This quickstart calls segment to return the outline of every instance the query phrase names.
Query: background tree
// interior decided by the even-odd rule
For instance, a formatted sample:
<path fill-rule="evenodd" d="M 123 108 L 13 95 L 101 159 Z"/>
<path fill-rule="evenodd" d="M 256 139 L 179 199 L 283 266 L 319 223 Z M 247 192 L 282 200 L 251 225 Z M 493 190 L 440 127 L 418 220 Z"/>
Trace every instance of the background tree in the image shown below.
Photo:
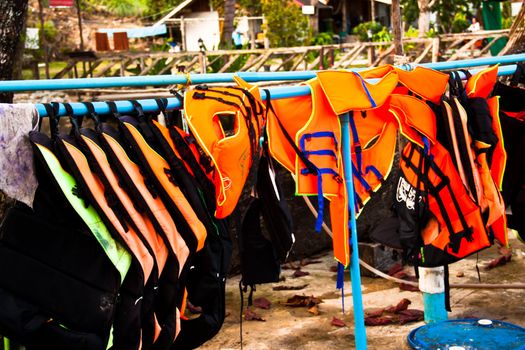
<path fill-rule="evenodd" d="M 234 24 L 235 10 L 236 0 L 224 0 L 224 23 L 221 40 L 222 45 L 228 48 L 231 47 L 232 41 L 232 34 L 234 30 Z"/>
<path fill-rule="evenodd" d="M 17 77 L 20 72 L 21 57 L 23 52 L 23 35 L 27 16 L 28 0 L 2 0 L 0 3 L 0 80 L 9 80 Z M 0 102 L 7 103 L 12 102 L 13 97 L 12 93 L 0 93 Z"/>
<path fill-rule="evenodd" d="M 267 34 L 271 47 L 284 47 L 297 46 L 305 44 L 309 41 L 310 35 L 309 22 L 307 16 L 303 15 L 300 7 L 289 0 L 266 0 L 262 2 L 262 9 L 268 24 Z"/>
<path fill-rule="evenodd" d="M 437 15 L 437 23 L 439 31 L 443 33 L 447 33 L 452 32 L 453 28 L 458 30 L 462 28 L 466 18 L 470 16 L 469 8 L 475 9 L 480 8 L 481 0 L 400 0 L 403 7 L 403 17 L 406 23 L 414 23 L 417 19 L 420 36 L 424 35 L 430 30 L 430 13 L 435 11 Z M 455 26 L 454 21 L 458 22 Z"/>

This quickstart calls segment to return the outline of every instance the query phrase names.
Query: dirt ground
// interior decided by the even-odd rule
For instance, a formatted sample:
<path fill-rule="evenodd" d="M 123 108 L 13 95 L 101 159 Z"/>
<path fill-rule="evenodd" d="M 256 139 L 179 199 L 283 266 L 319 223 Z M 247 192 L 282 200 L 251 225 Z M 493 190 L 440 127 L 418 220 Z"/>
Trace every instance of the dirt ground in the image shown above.
<path fill-rule="evenodd" d="M 335 289 L 336 273 L 329 271 L 335 264 L 330 252 L 327 253 L 312 259 L 320 262 L 304 266 L 301 270 L 311 274 L 298 278 L 292 278 L 294 270 L 286 269 L 281 272 L 285 280 L 279 283 L 258 286 L 253 298 L 265 297 L 272 303 L 268 310 L 251 308 L 266 321 L 242 321 L 244 349 L 256 350 L 271 349 L 316 349 L 349 349 L 354 347 L 353 317 L 352 298 L 349 281 L 345 282 L 344 315 L 341 310 L 341 292 Z M 451 311 L 448 318 L 476 317 L 503 320 L 525 327 L 525 290 L 501 289 L 484 290 L 476 289 L 451 289 Z M 512 236 L 511 243 L 513 250 L 512 260 L 505 265 L 487 271 L 483 267 L 498 256 L 497 248 L 492 247 L 480 253 L 478 264 L 481 270 L 481 283 L 525 283 L 525 245 Z M 396 283 L 377 278 L 363 277 L 362 282 L 364 311 L 396 304 L 405 297 L 411 301 L 409 308 L 423 310 L 422 294 L 418 292 L 401 291 Z M 240 349 L 239 316 L 240 308 L 239 277 L 237 276 L 227 282 L 227 317 L 219 334 L 200 349 Z M 406 340 L 408 333 L 413 329 L 424 324 L 424 321 L 402 325 L 395 325 L 367 327 L 368 349 L 397 350 L 409 349 Z M 450 283 L 477 283 L 476 255 L 450 266 Z M 319 306 L 319 315 L 310 314 L 306 308 L 294 308 L 282 305 L 286 300 L 295 294 L 319 297 L 324 301 Z M 271 288 L 280 285 L 297 286 L 308 284 L 304 289 L 293 291 L 275 291 Z M 343 327 L 337 327 L 330 324 L 334 316 L 340 319 L 347 325 Z M 413 274 L 412 268 L 406 267 L 407 273 Z"/>

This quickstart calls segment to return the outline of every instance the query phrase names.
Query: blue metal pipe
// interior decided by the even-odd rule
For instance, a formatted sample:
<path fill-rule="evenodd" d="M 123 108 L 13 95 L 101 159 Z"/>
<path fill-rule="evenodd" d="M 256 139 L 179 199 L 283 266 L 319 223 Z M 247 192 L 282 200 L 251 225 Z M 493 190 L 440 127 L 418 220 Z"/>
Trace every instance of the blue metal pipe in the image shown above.
<path fill-rule="evenodd" d="M 67 79 L 41 80 L 23 80 L 3 81 L 0 85 L 0 92 L 9 92 L 51 90 L 79 89 L 98 88 L 123 87 L 156 86 L 164 86 L 178 84 L 189 84 L 224 83 L 233 81 L 234 73 L 212 73 L 214 74 L 161 75 L 103 78 L 89 78 Z M 490 57 L 458 61 L 421 64 L 421 66 L 442 70 L 464 68 L 487 65 L 512 63 L 525 61 L 525 54 L 516 54 L 513 55 Z M 305 80 L 315 77 L 315 71 L 304 71 L 302 72 L 245 72 L 235 73 L 249 82 L 272 81 L 282 81 Z M 357 71 L 363 69 L 353 69 Z"/>
<path fill-rule="evenodd" d="M 269 88 L 273 100 L 274 99 L 278 99 L 310 95 L 310 89 L 306 86 L 300 86 L 290 86 Z M 157 105 L 153 99 L 138 100 L 138 102 L 142 104 L 145 112 L 153 112 L 158 111 Z M 134 110 L 132 104 L 127 101 L 116 101 L 118 111 L 123 114 L 130 113 Z M 109 108 L 105 102 L 93 102 L 93 104 L 97 113 L 102 115 L 111 113 L 110 112 Z M 73 106 L 74 115 L 79 116 L 85 115 L 87 112 L 87 108 L 81 103 L 71 103 L 72 108 Z M 507 66 L 499 66 L 498 75 L 509 75 L 514 73 L 516 69 L 516 65 L 511 65 Z M 177 98 L 168 98 L 168 109 L 176 109 L 181 107 Z M 47 112 L 42 104 L 36 104 L 36 107 L 40 116 L 43 117 L 47 116 Z M 60 105 L 59 115 L 65 115 L 66 111 L 63 105 Z M 264 90 L 261 90 L 261 95 L 264 101 L 266 95 Z M 479 69 L 469 71 L 473 74 L 479 71 Z M 373 82 L 378 79 L 372 79 L 369 81 Z M 461 73 L 463 80 L 465 77 L 463 73 Z"/>
<path fill-rule="evenodd" d="M 366 330 L 364 322 L 364 313 L 361 289 L 362 291 L 359 263 L 359 257 L 355 210 L 355 203 L 351 155 L 349 123 L 349 114 L 346 113 L 340 116 L 342 137 L 342 141 L 344 176 L 349 205 L 351 238 L 350 239 L 352 249 L 350 266 L 350 270 L 354 316 L 354 327 L 356 347 L 357 350 L 365 350 L 367 347 Z"/>

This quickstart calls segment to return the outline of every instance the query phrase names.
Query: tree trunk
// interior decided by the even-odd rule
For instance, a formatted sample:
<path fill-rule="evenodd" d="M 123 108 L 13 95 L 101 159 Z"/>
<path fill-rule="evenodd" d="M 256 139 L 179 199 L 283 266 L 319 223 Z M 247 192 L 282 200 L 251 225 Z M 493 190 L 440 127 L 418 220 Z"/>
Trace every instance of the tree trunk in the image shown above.
<path fill-rule="evenodd" d="M 402 35 L 401 20 L 400 0 L 392 0 L 391 11 L 392 11 L 391 16 L 392 26 L 393 30 L 393 39 L 395 47 L 394 54 L 399 56 L 403 55 Z"/>
<path fill-rule="evenodd" d="M 25 25 L 27 14 L 28 0 L 2 0 L 0 3 L 0 80 L 9 80 L 14 78 L 15 69 L 17 64 L 21 62 L 23 50 L 23 42 L 21 42 L 22 35 Z M 0 93 L 0 102 L 5 103 L 11 103 L 13 98 L 13 93 Z"/>
<path fill-rule="evenodd" d="M 418 23 L 419 33 L 419 37 L 424 37 L 429 30 L 430 28 L 430 1 L 428 0 L 418 0 L 419 16 Z"/>
<path fill-rule="evenodd" d="M 227 48 L 231 48 L 232 44 L 232 34 L 234 29 L 233 24 L 235 14 L 235 10 L 236 0 L 225 0 L 224 9 L 224 24 L 222 36 L 222 43 L 223 47 Z"/>

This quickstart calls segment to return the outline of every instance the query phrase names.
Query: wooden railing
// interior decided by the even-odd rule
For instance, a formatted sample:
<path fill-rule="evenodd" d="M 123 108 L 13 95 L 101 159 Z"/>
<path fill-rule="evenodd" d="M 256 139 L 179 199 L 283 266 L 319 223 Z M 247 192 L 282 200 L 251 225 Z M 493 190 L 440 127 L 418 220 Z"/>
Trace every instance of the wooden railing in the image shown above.
<path fill-rule="evenodd" d="M 385 63 L 392 63 L 392 55 L 394 48 L 392 42 L 357 42 L 332 45 L 244 50 L 228 50 L 169 53 L 168 52 L 142 53 L 121 52 L 117 53 L 96 53 L 87 59 L 82 57 L 70 58 L 63 69 L 54 75 L 52 78 L 117 76 L 190 73 L 249 71 L 285 71 L 361 67 L 370 67 Z M 508 36 L 509 30 L 483 31 L 471 33 L 443 35 L 435 38 L 405 38 L 403 42 L 408 61 L 416 63 L 441 61 L 479 57 L 487 54 L 492 44 L 499 38 Z M 486 39 L 483 47 L 479 44 Z"/>

